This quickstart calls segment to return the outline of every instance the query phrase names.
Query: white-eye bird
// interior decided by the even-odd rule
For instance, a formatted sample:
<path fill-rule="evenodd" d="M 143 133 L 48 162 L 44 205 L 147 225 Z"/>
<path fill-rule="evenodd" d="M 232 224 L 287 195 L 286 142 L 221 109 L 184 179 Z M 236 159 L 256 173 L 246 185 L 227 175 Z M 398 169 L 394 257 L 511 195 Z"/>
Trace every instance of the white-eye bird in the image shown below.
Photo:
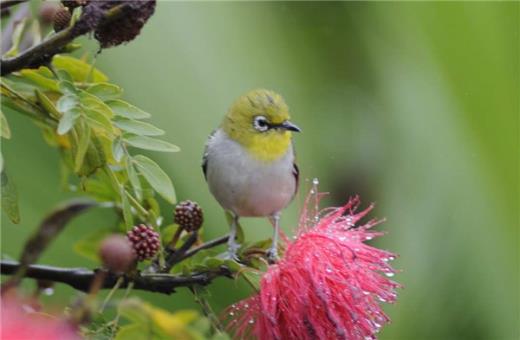
<path fill-rule="evenodd" d="M 236 252 L 240 246 L 235 240 L 239 217 L 268 217 L 273 225 L 274 229 L 271 247 L 268 252 L 269 261 L 275 261 L 277 257 L 277 243 L 279 232 L 280 213 L 292 200 L 297 190 L 299 174 L 295 161 L 292 139 L 292 132 L 300 132 L 299 128 L 289 121 L 288 106 L 279 94 L 265 89 L 258 89 L 249 92 L 236 100 L 225 116 L 220 126 L 210 136 L 206 144 L 202 167 L 211 192 L 222 207 L 231 213 L 233 217 L 228 245 L 228 256 L 236 259 Z"/>

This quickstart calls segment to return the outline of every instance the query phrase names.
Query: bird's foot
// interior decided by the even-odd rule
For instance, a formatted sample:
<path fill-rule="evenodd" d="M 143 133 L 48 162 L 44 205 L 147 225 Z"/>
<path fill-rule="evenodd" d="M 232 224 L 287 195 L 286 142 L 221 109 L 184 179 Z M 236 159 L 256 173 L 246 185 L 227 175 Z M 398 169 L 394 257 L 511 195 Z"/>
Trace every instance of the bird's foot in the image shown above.
<path fill-rule="evenodd" d="M 239 262 L 239 259 L 237 255 L 237 251 L 240 249 L 241 245 L 238 243 L 234 242 L 230 242 L 229 244 L 228 242 L 228 249 L 226 253 L 224 253 L 223 258 L 224 259 L 228 259 L 233 260 L 237 262 Z"/>
<path fill-rule="evenodd" d="M 278 257 L 278 253 L 277 248 L 273 247 L 272 247 L 268 249 L 266 253 L 269 264 L 273 264 L 277 262 L 279 258 Z"/>

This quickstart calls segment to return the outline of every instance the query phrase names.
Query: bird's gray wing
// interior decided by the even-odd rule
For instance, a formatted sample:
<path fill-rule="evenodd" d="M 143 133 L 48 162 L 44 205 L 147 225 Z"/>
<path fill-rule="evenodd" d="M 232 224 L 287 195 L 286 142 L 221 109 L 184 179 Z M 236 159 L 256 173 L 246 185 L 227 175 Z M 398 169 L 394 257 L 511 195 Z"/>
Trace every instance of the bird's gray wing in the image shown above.
<path fill-rule="evenodd" d="M 295 161 L 293 164 L 293 168 L 292 173 L 295 179 L 295 191 L 293 197 L 297 194 L 298 189 L 299 185 L 299 178 L 300 172 L 298 167 Z"/>
<path fill-rule="evenodd" d="M 205 145 L 204 152 L 202 159 L 202 164 L 201 164 L 204 176 L 207 181 L 207 177 L 208 157 L 208 145 L 211 140 L 215 134 L 217 130 L 213 130 L 209 136 Z"/>

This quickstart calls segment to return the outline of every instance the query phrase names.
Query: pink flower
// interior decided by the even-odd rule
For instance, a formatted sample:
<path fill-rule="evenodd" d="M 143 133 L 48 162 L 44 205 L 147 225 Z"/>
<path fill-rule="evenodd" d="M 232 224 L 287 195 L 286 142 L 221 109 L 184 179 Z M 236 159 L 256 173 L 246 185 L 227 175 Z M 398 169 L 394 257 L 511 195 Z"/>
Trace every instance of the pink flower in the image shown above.
<path fill-rule="evenodd" d="M 395 270 L 387 263 L 397 255 L 365 244 L 365 242 L 383 234 L 369 229 L 381 221 L 371 220 L 360 226 L 355 225 L 372 209 L 373 205 L 360 212 L 356 213 L 360 198 L 356 197 L 349 200 L 346 205 L 340 208 L 325 209 L 323 217 L 309 216 L 309 208 L 304 209 L 296 239 L 292 241 L 286 240 L 287 246 L 284 256 L 277 264 L 270 266 L 260 280 L 260 293 L 227 308 L 227 322 L 228 328 L 235 338 L 247 338 L 251 336 L 261 340 L 282 339 L 373 339 L 382 326 L 390 321 L 380 306 L 380 302 L 396 302 L 396 290 L 400 285 L 388 278 L 395 274 Z M 310 195 L 305 205 L 309 207 Z"/>
<path fill-rule="evenodd" d="M 29 311 L 30 307 L 24 304 L 15 297 L 10 294 L 6 294 L 6 296 L 2 296 L 0 332 L 0 339 L 5 340 L 77 340 L 81 339 L 77 333 L 75 327 L 66 321 L 47 314 Z"/>

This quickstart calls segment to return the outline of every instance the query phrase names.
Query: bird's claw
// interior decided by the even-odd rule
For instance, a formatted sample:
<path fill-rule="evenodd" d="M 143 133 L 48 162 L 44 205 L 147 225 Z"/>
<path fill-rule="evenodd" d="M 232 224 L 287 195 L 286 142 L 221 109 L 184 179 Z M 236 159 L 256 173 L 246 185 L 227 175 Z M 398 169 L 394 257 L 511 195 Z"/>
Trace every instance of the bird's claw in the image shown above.
<path fill-rule="evenodd" d="M 278 253 L 277 249 L 273 247 L 274 248 L 269 248 L 266 253 L 269 264 L 273 264 L 277 262 L 278 260 Z"/>
<path fill-rule="evenodd" d="M 239 262 L 239 257 L 238 259 L 237 252 L 240 247 L 241 247 L 240 244 L 239 244 L 235 242 L 230 242 L 228 245 L 228 249 L 226 253 L 224 253 L 223 258 L 224 259 L 229 260 L 233 260 L 237 262 Z"/>

